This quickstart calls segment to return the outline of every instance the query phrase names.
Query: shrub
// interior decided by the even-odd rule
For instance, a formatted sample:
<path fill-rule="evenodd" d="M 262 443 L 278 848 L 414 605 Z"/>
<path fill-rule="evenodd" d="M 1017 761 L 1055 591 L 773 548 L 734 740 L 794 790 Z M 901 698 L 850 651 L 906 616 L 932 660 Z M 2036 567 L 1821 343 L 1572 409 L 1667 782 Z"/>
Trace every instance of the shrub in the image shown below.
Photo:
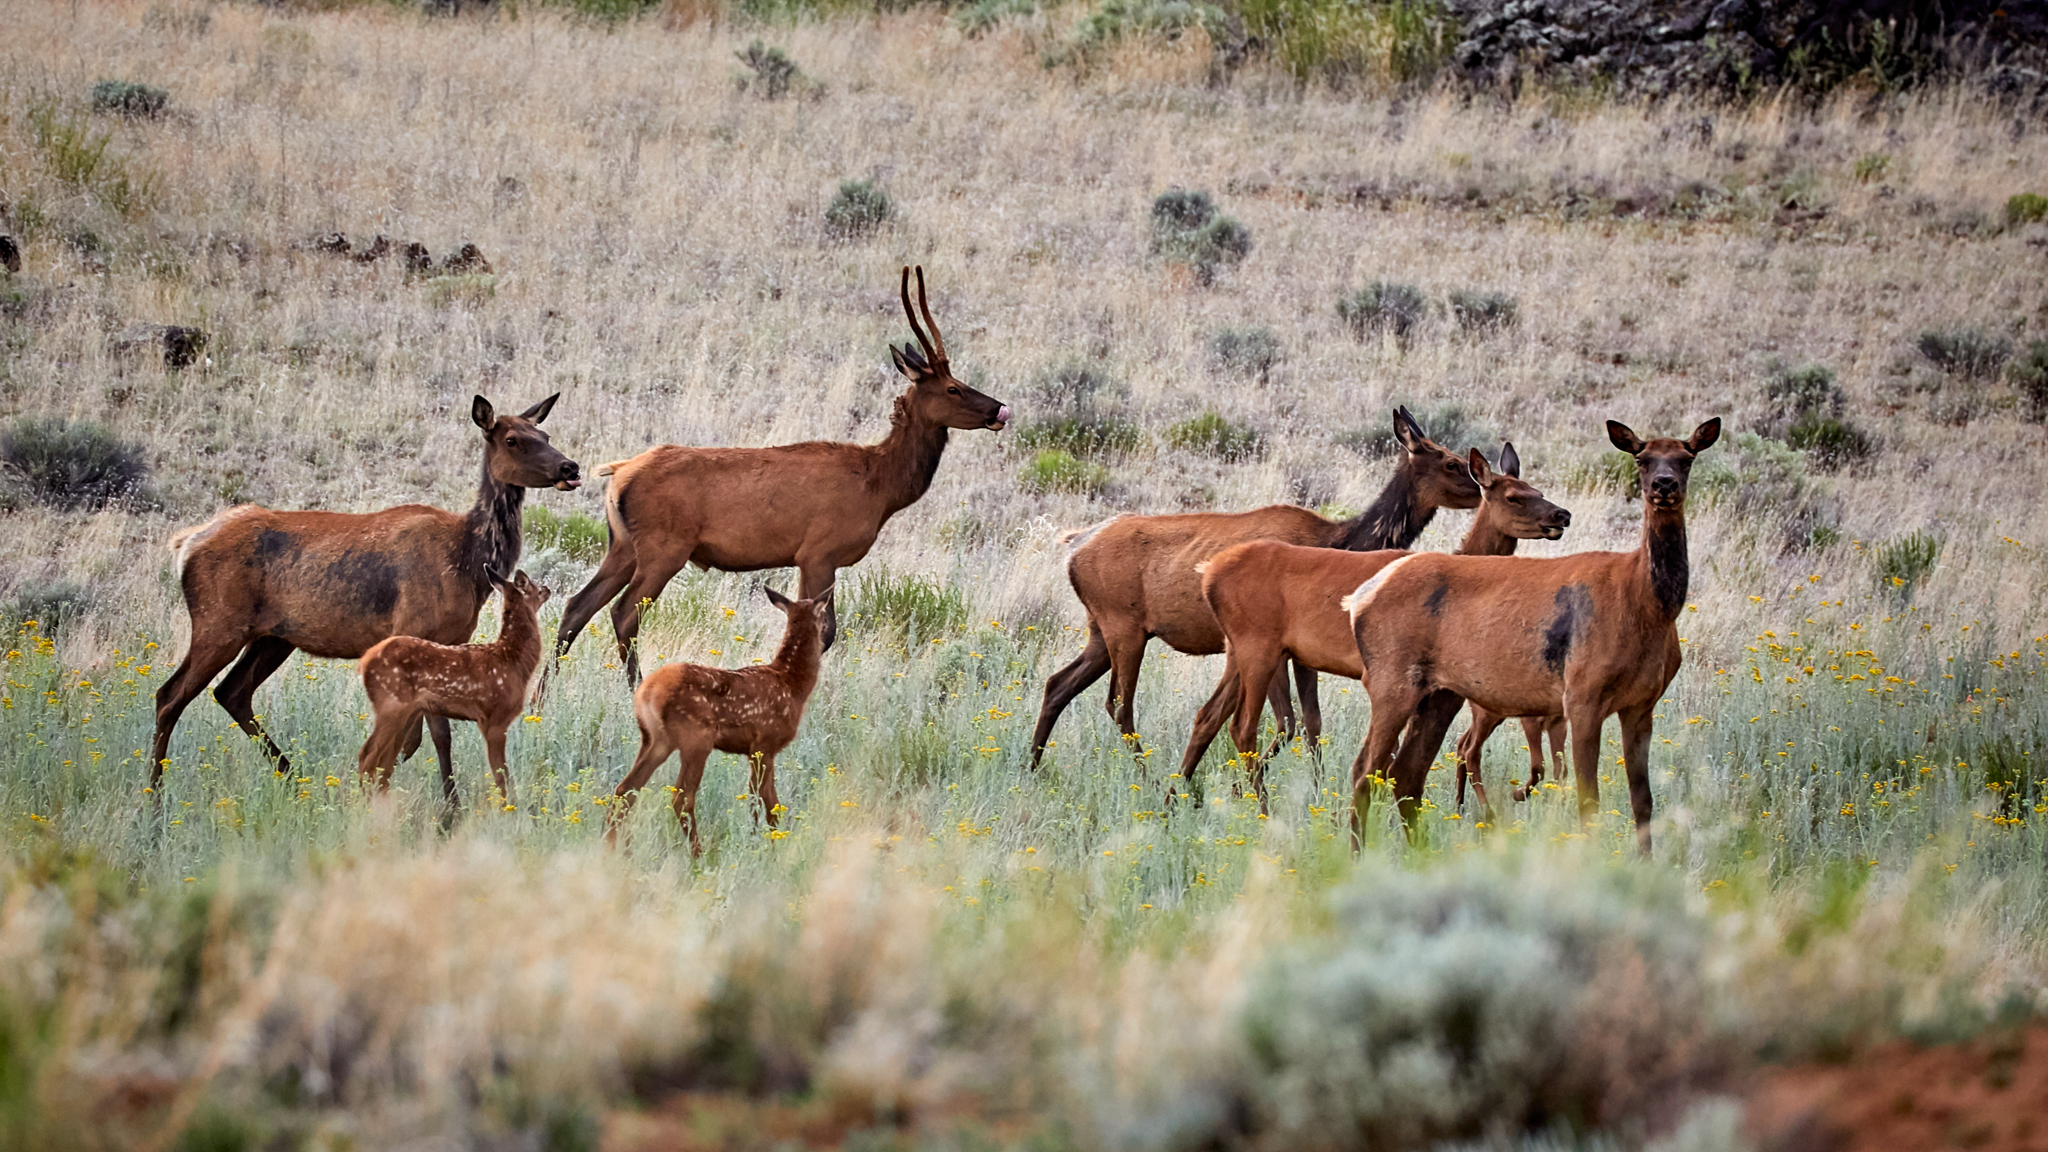
<path fill-rule="evenodd" d="M 801 74 L 797 65 L 778 47 L 766 47 L 763 41 L 757 39 L 751 42 L 745 50 L 736 52 L 735 56 L 752 71 L 760 92 L 765 99 L 776 100 L 786 95 L 792 84 Z M 750 84 L 744 76 L 739 83 L 744 92 Z"/>
<path fill-rule="evenodd" d="M 1268 48 L 1295 80 L 1305 82 L 1318 78 L 1339 89 L 1358 79 L 1396 86 L 1424 81 L 1434 75 L 1460 37 L 1460 22 L 1444 5 L 1431 0 L 1390 0 L 1367 4 L 1332 5 L 1324 0 L 1243 0 L 1238 6 L 1248 36 Z"/>
<path fill-rule="evenodd" d="M 94 83 L 91 96 L 91 107 L 96 112 L 113 113 L 133 118 L 152 119 L 162 115 L 168 103 L 168 91 L 133 82 L 107 79 Z"/>
<path fill-rule="evenodd" d="M 1910 598 L 1916 588 L 1930 576 L 1937 566 L 1944 544 L 1943 538 L 1938 534 L 1918 530 L 1876 546 L 1869 552 L 1877 581 L 1881 587 L 1892 591 L 1903 598 Z"/>
<path fill-rule="evenodd" d="M 828 228 L 833 235 L 843 239 L 853 239 L 870 235 L 896 216 L 892 198 L 874 181 L 843 181 L 824 214 Z"/>
<path fill-rule="evenodd" d="M 957 629 L 969 620 L 969 606 L 964 589 L 936 578 L 912 573 L 895 573 L 883 565 L 860 575 L 842 612 L 852 627 L 865 632 L 892 635 L 909 645 L 924 643 Z"/>
<path fill-rule="evenodd" d="M 1222 329 L 1212 333 L 1209 339 L 1209 354 L 1212 365 L 1221 371 L 1244 376 L 1256 376 L 1262 384 L 1269 380 L 1271 370 L 1281 360 L 1281 343 L 1277 334 L 1267 327 L 1253 327 L 1244 329 Z"/>
<path fill-rule="evenodd" d="M 1830 416 L 1838 415 L 1843 407 L 1843 395 L 1832 370 L 1820 364 L 1789 366 L 1780 364 L 1773 367 L 1765 386 L 1765 396 L 1771 406 L 1773 417 L 1781 421 L 1809 415 Z"/>
<path fill-rule="evenodd" d="M 1125 40 L 1146 35 L 1175 41 L 1190 28 L 1202 28 L 1214 40 L 1220 40 L 1226 31 L 1227 17 L 1220 7 L 1198 0 L 1101 0 L 1077 25 L 1064 56 L 1049 57 L 1046 63 L 1053 64 L 1083 58 Z"/>
<path fill-rule="evenodd" d="M 1046 409 L 1084 419 L 1096 412 L 1099 398 L 1119 398 L 1124 390 L 1122 383 L 1099 363 L 1076 357 L 1041 369 L 1036 375 L 1030 389 L 1032 396 Z"/>
<path fill-rule="evenodd" d="M 19 588 L 7 605 L 6 618 L 16 629 L 32 620 L 46 633 L 54 633 L 87 612 L 90 606 L 88 594 L 82 585 L 65 579 Z"/>
<path fill-rule="evenodd" d="M 2022 354 L 2011 361 L 2008 372 L 2023 411 L 2027 418 L 2039 422 L 2048 420 L 2048 340 L 2032 341 Z"/>
<path fill-rule="evenodd" d="M 1944 371 L 1970 378 L 1989 378 L 1995 375 L 2012 353 L 2011 340 L 1976 329 L 1925 330 L 1918 339 L 1917 346 L 1922 355 Z"/>
<path fill-rule="evenodd" d="M 1048 420 L 1032 422 L 1017 430 L 1017 444 L 1026 451 L 1055 449 L 1076 457 L 1128 455 L 1144 443 L 1144 432 L 1136 425 L 1113 417 L 1061 416 Z"/>
<path fill-rule="evenodd" d="M 1884 177 L 1890 169 L 1893 157 L 1884 153 L 1869 153 L 1860 157 L 1853 166 L 1853 174 L 1858 183 L 1866 184 Z"/>
<path fill-rule="evenodd" d="M 1689 494 L 1693 501 L 1706 506 L 1727 505 L 1739 523 L 1776 523 L 1785 548 L 1803 550 L 1832 543 L 1839 516 L 1838 506 L 1822 485 L 1810 478 L 1808 457 L 1782 441 L 1747 432 L 1723 440 L 1720 449 L 1702 456 L 1693 466 Z"/>
<path fill-rule="evenodd" d="M 1092 496 L 1101 493 L 1109 484 L 1109 471 L 1100 465 L 1082 461 L 1069 452 L 1058 449 L 1045 449 L 1037 452 L 1021 471 L 1018 482 L 1026 490 L 1037 494 L 1072 493 Z"/>
<path fill-rule="evenodd" d="M 1358 339 L 1364 339 L 1369 332 L 1390 331 L 1403 342 L 1424 316 L 1426 309 L 1423 294 L 1412 285 L 1389 282 L 1374 282 L 1353 295 L 1339 300 L 1337 307 L 1339 317 Z"/>
<path fill-rule="evenodd" d="M 955 27 L 970 38 L 976 38 L 994 29 L 1006 18 L 1032 15 L 1038 11 L 1036 0 L 976 0 L 958 11 L 954 17 Z"/>
<path fill-rule="evenodd" d="M 1166 442 L 1174 448 L 1210 454 L 1226 460 L 1236 460 L 1257 456 L 1263 452 L 1263 439 L 1260 434 L 1248 426 L 1234 422 L 1213 410 L 1205 410 L 1199 416 L 1170 426 L 1165 435 Z"/>
<path fill-rule="evenodd" d="M 600 560 L 609 548 L 609 530 L 604 520 L 573 512 L 560 514 L 539 505 L 530 505 L 524 510 L 522 526 L 526 544 L 533 549 L 553 549 L 573 560 L 588 562 Z"/>
<path fill-rule="evenodd" d="M 2020 193 L 2009 198 L 2005 205 L 2005 214 L 2008 225 L 2013 226 L 2038 222 L 2048 217 L 2048 198 L 2036 193 Z"/>
<path fill-rule="evenodd" d="M 1808 452 L 1819 466 L 1829 469 L 1839 468 L 1852 461 L 1868 457 L 1874 449 L 1869 437 L 1853 424 L 1838 417 L 1824 416 L 1816 412 L 1808 412 L 1797 419 L 1788 430 L 1787 443 L 1792 447 Z"/>
<path fill-rule="evenodd" d="M 1471 292 L 1453 289 L 1448 297 L 1451 312 L 1460 328 L 1470 331 L 1497 331 L 1514 325 L 1518 317 L 1518 306 L 1514 297 L 1503 293 Z"/>
<path fill-rule="evenodd" d="M 72 185 L 92 194 L 113 211 L 124 215 L 142 208 L 155 188 L 154 177 L 132 174 L 123 159 L 109 153 L 112 135 L 93 132 L 88 120 L 61 117 L 54 101 L 37 101 L 28 108 L 31 137 L 54 178 Z"/>
<path fill-rule="evenodd" d="M 141 446 L 120 439 L 98 424 L 51 417 L 19 419 L 0 438 L 0 460 L 30 498 L 57 508 L 95 510 L 138 493 L 149 472 Z"/>
<path fill-rule="evenodd" d="M 1241 262 L 1252 250 L 1250 231 L 1230 216 L 1220 215 L 1207 192 L 1173 188 L 1157 196 L 1151 210 L 1152 252 L 1170 261 L 1191 266 L 1202 284 L 1210 284 L 1223 267 Z"/>

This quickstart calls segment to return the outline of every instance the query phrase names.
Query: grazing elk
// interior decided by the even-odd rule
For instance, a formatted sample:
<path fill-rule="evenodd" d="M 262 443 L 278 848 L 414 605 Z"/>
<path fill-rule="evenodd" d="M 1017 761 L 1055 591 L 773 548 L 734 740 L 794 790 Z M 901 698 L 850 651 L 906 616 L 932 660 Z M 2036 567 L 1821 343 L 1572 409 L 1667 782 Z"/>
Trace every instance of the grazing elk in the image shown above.
<path fill-rule="evenodd" d="M 447 645 L 413 636 L 394 636 L 380 642 L 363 655 L 358 667 L 374 716 L 373 731 L 359 752 L 359 776 L 382 791 L 388 789 L 391 773 L 408 738 L 416 738 L 422 718 L 428 716 L 475 721 L 483 737 L 492 775 L 503 803 L 510 808 L 514 798 L 505 758 L 505 738 L 510 725 L 519 717 L 540 660 L 543 645 L 537 613 L 551 592 L 520 570 L 502 588 L 504 605 L 499 638 L 488 644 Z"/>
<path fill-rule="evenodd" d="M 171 542 L 193 629 L 187 657 L 158 690 L 150 785 L 155 790 L 164 769 L 172 733 L 186 705 L 233 661 L 215 697 L 243 731 L 261 740 L 281 772 L 290 766 L 251 711 L 252 694 L 297 649 L 322 658 L 357 658 L 387 636 L 410 635 L 455 645 L 469 640 L 496 577 L 515 568 L 522 547 L 521 510 L 526 488 L 574 489 L 580 485 L 579 466 L 550 445 L 540 426 L 558 398 L 557 394 L 516 415 L 497 415 L 487 399 L 475 396 L 470 415 L 484 436 L 482 474 L 476 504 L 463 515 L 415 503 L 366 514 L 278 511 L 247 504 L 227 509 L 200 527 L 179 532 Z M 450 807 L 455 799 L 446 717 L 427 718 Z"/>
<path fill-rule="evenodd" d="M 576 636 L 603 605 L 610 601 L 616 642 L 630 684 L 640 682 L 635 643 L 644 604 L 652 601 L 687 563 L 734 572 L 793 566 L 799 569 L 799 595 L 813 598 L 835 583 L 837 571 L 864 559 L 888 519 L 926 494 L 947 445 L 950 429 L 1002 429 L 1012 417 L 1009 407 L 953 378 L 942 338 L 928 311 L 922 268 L 916 269 L 921 329 L 908 292 L 912 269 L 905 267 L 901 287 L 902 303 L 922 350 L 891 347 L 892 359 L 912 386 L 896 399 L 890 434 L 876 446 L 817 441 L 757 449 L 661 446 L 596 470 L 612 478 L 606 498 L 610 548 L 592 580 L 568 601 L 557 636 L 557 656 L 566 654 Z M 829 649 L 836 635 L 836 618 L 828 614 L 822 641 Z"/>
<path fill-rule="evenodd" d="M 1265 805 L 1263 762 L 1272 753 L 1259 754 L 1258 726 L 1264 707 L 1264 689 L 1287 659 L 1312 671 L 1355 679 L 1362 675 L 1357 645 L 1341 601 L 1361 583 L 1410 553 L 1393 549 L 1359 553 L 1259 540 L 1224 550 L 1200 566 L 1202 594 L 1226 638 L 1226 665 L 1217 688 L 1199 712 L 1179 770 L 1192 789 L 1198 762 L 1227 720 L 1237 752 L 1249 760 L 1251 784 Z M 1521 539 L 1558 539 L 1570 522 L 1569 512 L 1544 498 L 1540 491 L 1520 478 L 1519 456 L 1511 443 L 1503 446 L 1500 471 L 1491 470 L 1479 449 L 1470 450 L 1469 469 L 1484 495 L 1458 553 L 1462 555 L 1508 555 Z"/>
<path fill-rule="evenodd" d="M 1654 708 L 1682 661 L 1675 623 L 1687 595 L 1689 568 L 1684 512 L 1690 465 L 1720 434 L 1719 418 L 1700 424 L 1688 440 L 1642 439 L 1619 421 L 1606 424 L 1611 442 L 1637 461 L 1644 501 L 1642 543 L 1635 551 L 1582 553 L 1556 558 L 1473 557 L 1419 554 L 1392 563 L 1346 600 L 1372 706 L 1367 746 L 1353 774 L 1353 834 L 1360 839 L 1371 780 L 1391 772 L 1401 813 L 1412 829 L 1428 768 L 1461 701 L 1468 700 L 1498 716 L 1564 716 L 1568 724 L 1582 825 L 1598 806 L 1598 756 L 1603 722 L 1610 714 L 1620 716 L 1624 762 L 1639 850 L 1649 853 L 1652 806 L 1647 760 Z"/>
<path fill-rule="evenodd" d="M 1108 671 L 1113 676 L 1106 707 L 1126 737 L 1135 743 L 1133 700 L 1144 651 L 1153 636 L 1186 655 L 1211 655 L 1224 651 L 1224 635 L 1202 594 L 1197 565 L 1232 545 L 1265 540 L 1318 548 L 1358 552 L 1407 547 L 1441 508 L 1473 508 L 1481 497 L 1464 458 L 1432 442 L 1404 407 L 1393 412 L 1394 433 L 1404 450 L 1393 476 L 1368 510 L 1348 521 L 1333 521 L 1300 506 L 1274 505 L 1242 513 L 1204 513 L 1117 517 L 1069 534 L 1068 576 L 1087 614 L 1088 641 L 1080 656 L 1048 679 L 1032 740 L 1032 766 L 1037 768 L 1054 724 L 1071 701 Z M 1321 721 L 1313 671 L 1296 664 L 1303 719 L 1311 744 L 1319 736 Z M 1285 682 L 1277 674 L 1268 691 L 1288 728 L 1293 720 Z"/>
<path fill-rule="evenodd" d="M 608 819 L 607 840 L 612 845 L 638 794 L 653 772 L 673 754 L 680 753 L 680 770 L 671 803 L 696 855 L 703 849 L 694 810 L 708 755 L 714 750 L 749 757 L 751 770 L 750 791 L 761 806 L 770 829 L 777 827 L 780 807 L 774 778 L 775 756 L 793 740 L 819 675 L 824 631 L 832 617 L 832 590 L 829 586 L 818 597 L 792 601 L 767 588 L 766 596 L 787 615 L 785 633 L 774 659 L 765 665 L 733 670 L 683 663 L 665 665 L 651 673 L 634 693 L 634 713 L 643 740 L 631 768 L 617 787 Z"/>

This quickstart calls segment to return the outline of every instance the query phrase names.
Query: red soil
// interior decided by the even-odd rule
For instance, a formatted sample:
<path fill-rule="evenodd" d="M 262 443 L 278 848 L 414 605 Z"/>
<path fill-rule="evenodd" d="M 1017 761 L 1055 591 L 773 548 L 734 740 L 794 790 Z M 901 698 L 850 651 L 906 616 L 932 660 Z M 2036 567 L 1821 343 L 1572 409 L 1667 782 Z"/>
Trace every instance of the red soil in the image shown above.
<path fill-rule="evenodd" d="M 1922 1048 L 1899 1042 L 1872 1049 L 1848 1063 L 1761 1070 L 1747 1095 L 1749 1128 L 1763 1152 L 1910 1152 L 1957 1149 L 1991 1152 L 2048 1151 L 2048 1027 L 2038 1025 L 1961 1044 Z"/>

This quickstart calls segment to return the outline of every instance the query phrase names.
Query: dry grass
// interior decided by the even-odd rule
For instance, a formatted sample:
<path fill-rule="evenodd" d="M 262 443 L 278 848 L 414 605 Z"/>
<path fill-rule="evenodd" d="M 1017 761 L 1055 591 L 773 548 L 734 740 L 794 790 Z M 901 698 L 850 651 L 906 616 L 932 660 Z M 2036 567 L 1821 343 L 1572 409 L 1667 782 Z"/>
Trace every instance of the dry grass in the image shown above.
<path fill-rule="evenodd" d="M 38 1088 L 52 1107 L 134 1089 L 147 1133 L 211 1099 L 268 1116 L 279 1069 L 326 1070 L 344 1047 L 361 1095 L 307 1096 L 318 1140 L 543 1131 L 557 1103 L 719 1083 L 700 1044 L 717 988 L 784 963 L 751 1030 L 821 1085 L 836 1132 L 959 1108 L 1006 1123 L 1057 1111 L 1080 1142 L 1143 1148 L 1228 1129 L 1214 1084 L 1249 1084 L 1238 1021 L 1278 949 L 1329 942 L 1331 886 L 1400 884 L 1403 864 L 1352 865 L 1312 816 L 1321 782 L 1290 766 L 1272 827 L 1225 808 L 1187 837 L 1129 817 L 1158 772 L 1123 758 L 1091 695 L 1062 722 L 1061 772 L 1027 779 L 1015 767 L 1043 678 L 1079 647 L 1056 534 L 1118 511 L 1243 507 L 1278 500 L 1363 507 L 1388 470 L 1349 446 L 1384 431 L 1389 407 L 1457 405 L 1518 444 L 1530 478 L 1578 514 L 1569 538 L 1531 553 L 1632 545 L 1633 506 L 1612 490 L 1566 490 L 1608 454 L 1602 419 L 1669 433 L 1718 413 L 1742 430 L 1766 418 L 1761 387 L 1779 361 L 1830 366 L 1877 455 L 1816 485 L 1810 501 L 1840 542 L 1787 549 L 1786 499 L 1700 501 L 1681 705 L 1661 727 L 1709 752 L 1658 751 L 1672 887 L 1719 937 L 1747 1043 L 1963 1018 L 2040 979 L 2038 886 L 1973 839 L 1998 802 L 1959 786 L 1924 846 L 1828 831 L 1826 800 L 1796 854 L 1761 821 L 1783 798 L 1745 781 L 1829 721 L 1777 716 L 1762 630 L 1817 634 L 1938 667 L 1950 653 L 1973 660 L 1941 731 L 1971 708 L 2038 737 L 2032 700 L 1981 665 L 2043 630 L 2042 433 L 1993 382 L 1961 427 L 1937 404 L 1962 390 L 1914 358 L 1920 331 L 1970 327 L 2037 340 L 2048 317 L 2039 228 L 1995 228 L 2008 196 L 2048 189 L 2048 150 L 2038 126 L 1939 91 L 1883 106 L 1629 107 L 1539 91 L 1509 105 L 1448 92 L 1353 98 L 1299 87 L 1267 63 L 1212 88 L 1200 34 L 1048 73 L 1038 53 L 1067 10 L 968 41 L 935 11 L 758 28 L 670 13 L 614 28 L 528 11 L 434 20 L 388 8 L 303 12 L 165 3 L 18 4 L 0 52 L 0 195 L 27 266 L 0 286 L 0 414 L 94 419 L 147 446 L 159 510 L 6 511 L 0 597 L 62 577 L 86 584 L 95 614 L 59 638 L 64 666 L 136 686 L 109 761 L 51 832 L 10 809 L 5 989 L 62 989 L 65 957 L 98 980 L 58 1038 L 82 1061 Z M 296 662 L 258 702 L 295 732 L 319 814 L 258 817 L 267 774 L 210 704 L 189 711 L 176 749 L 198 825 L 216 790 L 245 797 L 196 844 L 139 834 L 121 759 L 166 657 L 135 653 L 137 634 L 181 650 L 185 627 L 164 541 L 229 502 L 361 510 L 414 500 L 461 507 L 475 490 L 471 393 L 518 405 L 562 391 L 548 431 L 587 468 L 648 446 L 880 437 L 895 392 L 883 345 L 904 337 L 895 272 L 924 264 L 957 371 L 1034 420 L 1045 368 L 1091 360 L 1127 388 L 1115 410 L 1148 434 L 1095 495 L 1024 492 L 1013 434 L 958 434 L 928 496 L 892 522 L 866 565 L 939 577 L 968 607 L 974 657 L 847 646 L 791 759 L 802 831 L 781 849 L 749 838 L 742 804 L 709 817 L 730 848 L 703 872 L 656 850 L 617 864 L 563 819 L 473 827 L 438 845 L 412 800 L 380 816 L 317 783 L 361 738 L 344 668 Z M 162 925 L 183 880 L 252 896 L 255 920 L 207 930 L 206 1002 L 187 1032 L 149 1022 L 172 945 L 65 929 L 82 891 L 36 862 L 56 847 L 98 849 L 127 880 L 132 925 Z M 633 737 L 597 634 L 548 719 L 513 755 L 538 804 L 580 804 L 612 785 Z M 1208 287 L 1147 255 L 1151 198 L 1171 186 L 1205 190 L 1252 231 L 1252 254 Z M 687 575 L 644 640 L 659 658 L 754 655 L 746 579 Z M 320 256 L 305 243 L 332 230 L 485 251 L 495 278 L 442 285 Z M 1458 829 L 1432 850 L 1474 865 L 1473 892 L 1536 875 L 1558 891 L 1606 883 L 1605 843 L 1520 857 Z M 1149 745 L 1172 752 L 1217 663 L 1169 655 L 1147 671 L 1138 712 Z M 1405 344 L 1352 337 L 1335 303 L 1375 279 L 1418 284 L 1438 309 Z M 136 321 L 204 327 L 209 363 L 177 374 L 117 352 L 111 337 Z M 1945 542 L 1911 608 L 1873 588 L 1874 546 L 1921 529 Z M 757 37 L 784 49 L 822 89 L 771 102 L 740 91 L 734 51 Z M 1229 461 L 1167 447 L 1165 429 L 1209 408 L 1263 436 L 1261 457 Z M 834 240 L 823 209 L 846 179 L 878 180 L 897 216 L 870 239 Z M 1276 333 L 1283 355 L 1262 384 L 1213 363 L 1212 334 L 1256 325 Z M 169 90 L 161 121 L 91 117 L 91 84 L 113 76 Z M 18 727 L 3 780 L 10 805 L 45 786 L 54 728 Z M 1452 289 L 1511 294 L 1519 320 L 1501 333 L 1462 333 L 1441 306 Z M 111 137 L 96 176 L 60 166 L 36 116 Z M 1363 732 L 1357 707 L 1330 691 L 1340 765 Z M 534 497 L 555 512 L 600 513 L 596 488 Z M 574 586 L 588 562 L 535 555 L 556 587 Z M 1466 519 L 1447 515 L 1418 546 L 1451 547 Z M 1569 834 L 1561 818 L 1531 815 L 1530 839 Z M 1728 732 L 1675 723 L 1717 705 Z"/>

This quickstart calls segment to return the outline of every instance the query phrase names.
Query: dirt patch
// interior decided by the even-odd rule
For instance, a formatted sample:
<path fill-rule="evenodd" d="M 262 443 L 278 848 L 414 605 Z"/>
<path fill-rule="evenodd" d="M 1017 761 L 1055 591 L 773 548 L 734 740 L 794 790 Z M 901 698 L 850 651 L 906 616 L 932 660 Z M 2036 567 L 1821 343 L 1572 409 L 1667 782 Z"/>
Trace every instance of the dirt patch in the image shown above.
<path fill-rule="evenodd" d="M 1993 1152 L 2048 1149 L 2048 1027 L 2036 1026 L 1967 1043 L 1924 1048 L 1898 1043 L 1876 1048 L 1847 1063 L 1774 1069 L 1762 1072 L 1748 1096 L 1748 1125 L 1764 1152 L 1904 1152 L 1957 1148 Z"/>

